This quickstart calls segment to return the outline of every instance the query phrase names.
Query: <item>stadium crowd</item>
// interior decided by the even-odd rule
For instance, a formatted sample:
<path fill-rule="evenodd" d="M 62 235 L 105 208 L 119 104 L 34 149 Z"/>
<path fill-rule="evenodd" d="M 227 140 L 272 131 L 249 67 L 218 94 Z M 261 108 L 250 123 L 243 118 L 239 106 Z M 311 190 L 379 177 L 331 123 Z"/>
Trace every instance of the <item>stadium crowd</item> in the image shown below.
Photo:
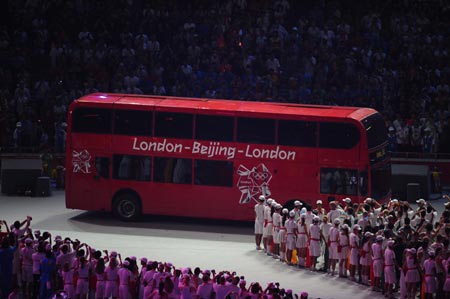
<path fill-rule="evenodd" d="M 106 92 L 165 95 L 316 104 L 366 106 L 382 111 L 389 129 L 391 151 L 450 152 L 449 99 L 449 2 L 440 0 L 405 0 L 386 3 L 377 1 L 291 1 L 287 0 L 165 1 L 122 0 L 116 1 L 8 0 L 2 3 L 0 35 L 0 147 L 4 150 L 64 150 L 67 105 L 76 98 L 95 91 Z"/>
<path fill-rule="evenodd" d="M 153 261 L 145 257 L 138 259 L 132 256 L 122 259 L 121 254 L 115 251 L 97 250 L 91 246 L 69 237 L 53 236 L 47 230 L 41 234 L 39 230 L 31 228 L 32 217 L 28 216 L 23 222 L 16 221 L 9 227 L 6 221 L 0 220 L 0 299 L 7 299 L 89 298 L 150 299 L 258 299 L 262 298 L 285 299 L 308 299 L 308 292 L 296 294 L 290 289 L 283 289 L 278 282 L 270 283 L 265 287 L 257 282 L 247 283 L 245 277 L 233 271 L 219 271 L 188 267 L 184 268 L 175 267 L 172 263 Z"/>
<path fill-rule="evenodd" d="M 315 207 L 296 200 L 294 209 L 290 211 L 274 200 L 260 195 L 260 202 L 255 205 L 255 241 L 257 250 L 261 250 L 286 264 L 315 271 L 322 271 L 332 276 L 336 275 L 371 287 L 373 291 L 382 292 L 386 298 L 396 298 L 395 291 L 399 293 L 398 299 L 415 299 L 419 289 L 422 294 L 420 298 L 450 298 L 450 253 L 449 249 L 450 225 L 450 196 L 444 195 L 447 200 L 444 211 L 439 215 L 434 207 L 423 199 L 417 199 L 417 208 L 413 209 L 408 203 L 393 198 L 386 206 L 368 197 L 363 203 L 352 204 L 351 199 L 345 197 L 342 202 L 334 201 L 330 202 L 328 212 L 324 209 L 322 201 L 318 200 Z"/>

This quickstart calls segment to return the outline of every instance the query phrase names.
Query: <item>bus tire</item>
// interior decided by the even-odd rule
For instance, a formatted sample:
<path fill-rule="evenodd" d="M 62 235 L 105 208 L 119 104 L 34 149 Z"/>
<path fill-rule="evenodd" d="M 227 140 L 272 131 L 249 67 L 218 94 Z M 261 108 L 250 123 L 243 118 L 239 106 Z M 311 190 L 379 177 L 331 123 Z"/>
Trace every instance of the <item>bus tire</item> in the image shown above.
<path fill-rule="evenodd" d="M 135 221 L 139 219 L 141 215 L 141 205 L 139 199 L 134 195 L 130 193 L 122 193 L 117 196 L 114 201 L 113 208 L 114 213 L 120 220 L 125 221 Z"/>

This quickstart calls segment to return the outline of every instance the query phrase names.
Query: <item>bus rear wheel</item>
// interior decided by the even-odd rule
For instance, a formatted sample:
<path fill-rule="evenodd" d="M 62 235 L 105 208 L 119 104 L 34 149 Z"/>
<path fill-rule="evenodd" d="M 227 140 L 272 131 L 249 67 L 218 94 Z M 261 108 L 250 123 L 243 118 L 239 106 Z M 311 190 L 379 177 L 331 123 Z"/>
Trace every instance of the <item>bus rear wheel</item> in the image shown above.
<path fill-rule="evenodd" d="M 134 221 L 138 219 L 141 215 L 141 207 L 139 201 L 136 197 L 129 193 L 125 193 L 118 196 L 114 202 L 114 213 L 120 220 L 125 221 Z"/>

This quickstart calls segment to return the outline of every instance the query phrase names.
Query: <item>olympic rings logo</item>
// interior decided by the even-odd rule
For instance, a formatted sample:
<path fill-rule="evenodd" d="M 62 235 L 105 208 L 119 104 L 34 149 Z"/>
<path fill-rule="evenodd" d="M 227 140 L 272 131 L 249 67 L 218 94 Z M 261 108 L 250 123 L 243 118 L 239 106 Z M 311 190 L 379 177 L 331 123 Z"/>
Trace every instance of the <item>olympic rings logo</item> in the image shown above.
<path fill-rule="evenodd" d="M 266 180 L 269 176 L 269 174 L 267 173 L 255 172 L 253 173 L 252 174 L 252 175 L 255 179 L 260 180 Z"/>

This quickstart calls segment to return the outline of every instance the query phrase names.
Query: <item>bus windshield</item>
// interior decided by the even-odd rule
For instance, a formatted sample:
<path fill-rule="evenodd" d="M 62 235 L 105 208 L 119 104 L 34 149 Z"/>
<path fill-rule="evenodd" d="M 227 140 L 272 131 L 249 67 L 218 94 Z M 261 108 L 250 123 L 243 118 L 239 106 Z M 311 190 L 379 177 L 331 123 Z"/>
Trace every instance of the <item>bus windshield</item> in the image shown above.
<path fill-rule="evenodd" d="M 366 129 L 367 135 L 368 148 L 370 149 L 380 145 L 386 141 L 386 128 L 384 120 L 380 113 L 375 113 L 362 120 L 362 123 Z"/>
<path fill-rule="evenodd" d="M 391 184 L 391 163 L 385 163 L 378 166 L 374 166 L 371 170 L 372 197 L 376 199 L 380 199 L 386 196 L 390 192 Z"/>

